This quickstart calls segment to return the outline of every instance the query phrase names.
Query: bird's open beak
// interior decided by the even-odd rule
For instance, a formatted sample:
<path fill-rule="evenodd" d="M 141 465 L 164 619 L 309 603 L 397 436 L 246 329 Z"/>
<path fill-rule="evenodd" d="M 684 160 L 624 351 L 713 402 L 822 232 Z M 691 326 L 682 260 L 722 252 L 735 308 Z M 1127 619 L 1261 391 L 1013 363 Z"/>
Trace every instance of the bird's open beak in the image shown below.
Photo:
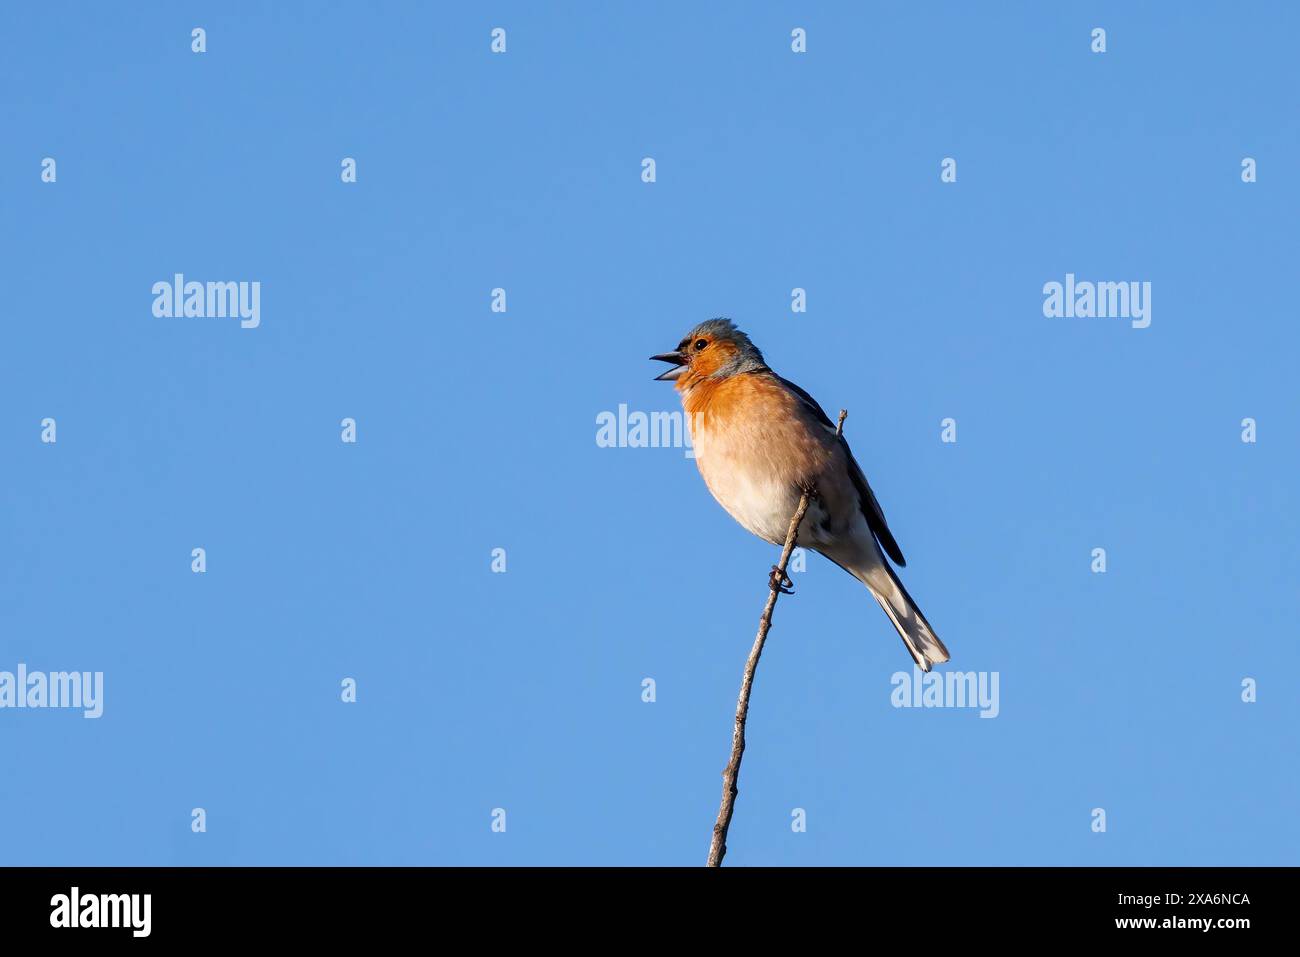
<path fill-rule="evenodd" d="M 674 381 L 684 372 L 687 358 L 679 352 L 677 351 L 651 356 L 651 360 L 660 361 L 671 363 L 673 367 L 656 377 L 654 381 Z"/>

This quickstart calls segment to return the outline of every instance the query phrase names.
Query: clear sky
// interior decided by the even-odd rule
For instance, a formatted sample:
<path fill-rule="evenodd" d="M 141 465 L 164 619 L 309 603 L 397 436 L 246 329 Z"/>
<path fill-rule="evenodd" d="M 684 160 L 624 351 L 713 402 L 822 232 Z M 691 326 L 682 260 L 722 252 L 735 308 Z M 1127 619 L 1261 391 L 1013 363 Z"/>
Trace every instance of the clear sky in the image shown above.
<path fill-rule="evenodd" d="M 683 448 L 601 447 L 600 414 L 677 409 L 649 354 L 671 348 L 696 321 L 725 314 L 750 333 L 775 368 L 837 412 L 909 561 L 901 577 L 954 655 L 948 669 L 998 675 L 998 717 L 967 708 L 893 708 L 891 676 L 912 664 L 887 620 L 862 586 L 816 555 L 780 604 L 756 686 L 728 864 L 1296 864 L 1299 847 L 1297 745 L 1300 411 L 1296 389 L 1299 17 L 1294 5 L 692 3 L 688 4 L 6 4 L 0 14 L 0 213 L 5 302 L 0 371 L 0 670 L 103 672 L 103 711 L 0 709 L 0 864 L 702 864 L 716 812 L 738 686 L 777 550 L 745 533 L 712 500 Z M 154 283 L 188 280 L 260 282 L 260 322 L 154 316 Z M 1150 283 L 1150 320 L 1045 317 L 1044 284 L 1076 280 Z"/>

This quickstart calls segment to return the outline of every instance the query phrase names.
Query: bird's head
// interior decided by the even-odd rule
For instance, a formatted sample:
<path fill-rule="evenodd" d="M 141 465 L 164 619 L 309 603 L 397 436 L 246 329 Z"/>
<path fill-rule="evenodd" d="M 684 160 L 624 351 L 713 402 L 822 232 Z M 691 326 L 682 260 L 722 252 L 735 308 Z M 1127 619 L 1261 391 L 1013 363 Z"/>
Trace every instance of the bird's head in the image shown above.
<path fill-rule="evenodd" d="M 672 367 L 655 379 L 665 381 L 674 381 L 678 389 L 683 390 L 702 379 L 721 378 L 766 367 L 762 354 L 752 343 L 748 336 L 727 319 L 717 318 L 699 324 L 682 339 L 674 351 L 652 356 L 650 359 L 670 363 Z"/>

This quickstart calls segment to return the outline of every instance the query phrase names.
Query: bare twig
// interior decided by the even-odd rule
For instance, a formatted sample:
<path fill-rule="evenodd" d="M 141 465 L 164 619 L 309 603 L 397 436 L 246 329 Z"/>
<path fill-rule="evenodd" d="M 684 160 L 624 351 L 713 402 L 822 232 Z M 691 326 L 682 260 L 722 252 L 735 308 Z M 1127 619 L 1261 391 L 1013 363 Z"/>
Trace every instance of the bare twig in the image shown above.
<path fill-rule="evenodd" d="M 769 577 L 769 594 L 761 618 L 756 638 L 746 663 L 736 709 L 731 756 L 723 774 L 723 789 L 722 800 L 713 832 L 707 863 L 711 868 L 720 866 L 726 853 L 726 840 L 738 792 L 738 778 L 745 745 L 745 731 L 750 697 L 756 669 L 771 625 L 774 608 L 779 595 L 792 593 L 792 584 L 787 576 L 787 566 L 796 542 L 799 527 L 816 493 L 814 488 L 804 490 L 790 524 L 779 564 L 774 566 Z M 847 410 L 841 410 L 836 429 L 837 436 L 841 434 Z"/>

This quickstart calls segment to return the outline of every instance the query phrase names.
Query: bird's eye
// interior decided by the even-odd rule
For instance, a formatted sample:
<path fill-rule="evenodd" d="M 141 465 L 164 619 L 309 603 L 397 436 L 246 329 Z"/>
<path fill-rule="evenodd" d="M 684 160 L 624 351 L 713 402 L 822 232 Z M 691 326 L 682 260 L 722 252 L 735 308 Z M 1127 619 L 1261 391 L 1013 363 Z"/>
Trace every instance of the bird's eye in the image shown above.
<path fill-rule="evenodd" d="M 698 339 L 694 344 L 694 348 L 698 351 L 702 350 L 708 346 L 708 340 L 702 339 Z"/>

